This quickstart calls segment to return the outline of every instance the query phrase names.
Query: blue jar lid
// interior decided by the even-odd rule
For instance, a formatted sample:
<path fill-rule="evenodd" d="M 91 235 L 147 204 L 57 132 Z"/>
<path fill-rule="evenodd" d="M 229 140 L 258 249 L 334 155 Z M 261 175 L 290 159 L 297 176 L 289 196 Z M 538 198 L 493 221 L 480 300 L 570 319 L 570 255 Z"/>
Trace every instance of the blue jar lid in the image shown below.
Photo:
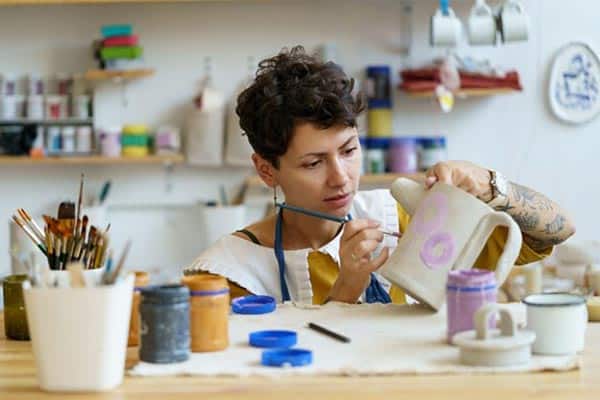
<path fill-rule="evenodd" d="M 370 98 L 367 105 L 369 110 L 370 109 L 391 109 L 392 107 L 392 100 L 389 98 L 386 99 L 382 98 L 381 99 L 377 98 Z"/>
<path fill-rule="evenodd" d="M 232 301 L 232 312 L 239 314 L 264 314 L 272 312 L 276 309 L 276 303 L 274 298 L 270 296 L 259 296 L 252 295 L 248 296 L 237 298 Z"/>
<path fill-rule="evenodd" d="M 423 137 L 419 138 L 419 144 L 425 148 L 444 147 L 446 146 L 446 138 L 442 136 L 438 137 Z"/>
<path fill-rule="evenodd" d="M 389 75 L 391 73 L 391 69 L 389 65 L 371 65 L 366 67 L 366 71 L 368 76 L 375 74 L 385 74 Z"/>
<path fill-rule="evenodd" d="M 390 144 L 390 138 L 371 137 L 367 139 L 367 149 L 388 149 Z"/>
<path fill-rule="evenodd" d="M 368 138 L 366 137 L 361 137 L 363 136 L 359 137 L 359 143 L 360 143 L 362 147 L 366 147 L 366 146 L 368 142 Z"/>
<path fill-rule="evenodd" d="M 297 333 L 293 331 L 281 330 L 266 330 L 262 331 L 256 331 L 249 334 L 249 344 L 254 347 L 271 348 L 286 348 L 294 346 L 297 342 Z"/>
<path fill-rule="evenodd" d="M 180 284 L 171 284 L 167 285 L 156 285 L 144 287 L 140 290 L 143 303 L 160 304 L 171 304 L 184 302 L 188 302 L 190 296 L 188 287 Z"/>
<path fill-rule="evenodd" d="M 264 366 L 273 366 L 280 367 L 289 365 L 295 367 L 309 365 L 312 363 L 312 351 L 303 349 L 278 349 L 276 350 L 267 350 L 262 352 L 261 364 Z"/>
<path fill-rule="evenodd" d="M 407 136 L 403 136 L 401 137 L 393 137 L 390 139 L 391 143 L 390 143 L 392 146 L 396 144 L 417 144 L 419 140 L 415 137 Z"/>

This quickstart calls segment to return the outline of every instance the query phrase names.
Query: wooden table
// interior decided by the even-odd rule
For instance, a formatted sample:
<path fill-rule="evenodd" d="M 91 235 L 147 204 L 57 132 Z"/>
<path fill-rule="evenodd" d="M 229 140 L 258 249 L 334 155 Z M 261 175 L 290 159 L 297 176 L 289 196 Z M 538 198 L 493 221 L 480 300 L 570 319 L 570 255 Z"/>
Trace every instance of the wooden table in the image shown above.
<path fill-rule="evenodd" d="M 380 398 L 388 400 L 408 399 L 412 400 L 433 399 L 481 400 L 548 399 L 600 399 L 600 323 L 589 323 L 582 369 L 570 372 L 502 375 L 446 376 L 340 377 L 323 377 L 319 378 L 297 377 L 274 380 L 263 378 L 216 378 L 180 377 L 137 378 L 126 376 L 122 385 L 114 391 L 104 393 L 67 395 L 59 393 L 44 393 L 38 388 L 34 361 L 30 342 L 8 341 L 4 338 L 3 313 L 0 314 L 0 400 L 53 398 L 62 399 L 76 398 L 81 399 L 118 399 L 127 398 L 148 400 L 155 399 L 199 400 L 206 399 L 250 399 L 263 400 L 269 398 L 285 400 L 299 399 L 306 400 L 318 398 L 349 400 L 353 399 Z M 137 360 L 136 348 L 128 351 L 127 365 L 132 366 Z"/>

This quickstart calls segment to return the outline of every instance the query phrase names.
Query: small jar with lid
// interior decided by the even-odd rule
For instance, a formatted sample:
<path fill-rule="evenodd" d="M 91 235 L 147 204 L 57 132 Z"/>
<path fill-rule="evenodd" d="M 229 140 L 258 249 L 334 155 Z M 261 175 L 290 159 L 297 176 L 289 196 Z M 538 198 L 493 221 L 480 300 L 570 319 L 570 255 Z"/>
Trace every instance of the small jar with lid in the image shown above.
<path fill-rule="evenodd" d="M 446 137 L 441 136 L 439 137 L 425 137 L 419 138 L 419 170 L 425 171 L 432 167 L 439 162 L 447 161 Z"/>
<path fill-rule="evenodd" d="M 399 173 L 413 173 L 417 172 L 418 166 L 418 148 L 417 139 L 413 137 L 395 137 L 391 139 L 388 157 L 389 158 L 390 172 Z"/>
<path fill-rule="evenodd" d="M 225 278 L 218 276 L 208 275 L 190 275 L 182 277 L 182 284 L 186 285 L 190 290 L 190 311 L 191 345 L 192 352 L 202 352 L 219 351 L 227 348 L 229 343 L 228 332 L 228 318 L 230 306 L 229 301 L 229 288 Z"/>
<path fill-rule="evenodd" d="M 28 279 L 28 275 L 22 274 L 20 275 L 12 275 L 3 279 L 4 322 L 5 334 L 8 339 L 19 340 L 30 340 L 22 286 L 23 282 Z"/>
<path fill-rule="evenodd" d="M 140 315 L 141 322 L 139 356 L 140 361 L 155 363 L 172 363 L 185 361 L 189 358 L 190 340 L 189 317 L 190 313 L 189 300 L 189 291 L 187 287 L 180 285 L 163 285 L 159 286 L 149 286 L 141 290 Z"/>
<path fill-rule="evenodd" d="M 390 138 L 376 138 L 372 137 L 367 139 L 367 172 L 371 174 L 381 174 L 386 172 L 387 166 L 387 155 L 390 142 Z"/>
<path fill-rule="evenodd" d="M 140 314 L 139 310 L 141 297 L 141 289 L 148 286 L 149 282 L 149 274 L 144 271 L 135 271 L 135 282 L 130 320 L 128 342 L 128 346 L 139 346 L 140 324 Z"/>

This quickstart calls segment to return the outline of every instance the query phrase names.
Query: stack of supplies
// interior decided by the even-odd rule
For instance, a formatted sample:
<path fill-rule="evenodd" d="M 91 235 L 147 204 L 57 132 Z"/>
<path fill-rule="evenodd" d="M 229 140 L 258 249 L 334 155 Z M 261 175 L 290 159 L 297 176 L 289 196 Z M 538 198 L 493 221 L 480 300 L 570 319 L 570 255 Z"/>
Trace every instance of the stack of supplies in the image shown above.
<path fill-rule="evenodd" d="M 143 65 L 142 58 L 143 49 L 139 44 L 139 39 L 137 35 L 133 34 L 132 26 L 128 24 L 122 25 L 106 25 L 101 27 L 101 33 L 103 38 L 99 43 L 97 56 L 103 69 L 122 70 L 139 68 Z"/>
<path fill-rule="evenodd" d="M 367 119 L 368 123 L 368 138 L 366 138 L 366 172 L 373 174 L 384 173 L 388 170 L 387 161 L 387 155 L 392 134 L 392 100 L 390 86 L 390 67 L 386 65 L 367 66 L 367 82 L 366 91 L 368 103 Z"/>
<path fill-rule="evenodd" d="M 149 129 L 146 125 L 124 125 L 121 138 L 122 150 L 122 155 L 128 157 L 143 157 L 148 155 L 149 153 L 150 140 Z"/>

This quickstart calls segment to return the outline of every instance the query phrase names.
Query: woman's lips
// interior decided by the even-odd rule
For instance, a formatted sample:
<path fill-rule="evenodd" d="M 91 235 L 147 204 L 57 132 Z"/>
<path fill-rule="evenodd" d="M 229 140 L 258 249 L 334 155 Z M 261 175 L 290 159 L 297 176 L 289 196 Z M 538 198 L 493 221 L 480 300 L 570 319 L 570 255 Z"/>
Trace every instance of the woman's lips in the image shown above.
<path fill-rule="evenodd" d="M 346 193 L 346 194 L 334 196 L 325 199 L 324 202 L 331 208 L 337 209 L 345 206 L 350 202 L 351 198 L 350 193 Z"/>

